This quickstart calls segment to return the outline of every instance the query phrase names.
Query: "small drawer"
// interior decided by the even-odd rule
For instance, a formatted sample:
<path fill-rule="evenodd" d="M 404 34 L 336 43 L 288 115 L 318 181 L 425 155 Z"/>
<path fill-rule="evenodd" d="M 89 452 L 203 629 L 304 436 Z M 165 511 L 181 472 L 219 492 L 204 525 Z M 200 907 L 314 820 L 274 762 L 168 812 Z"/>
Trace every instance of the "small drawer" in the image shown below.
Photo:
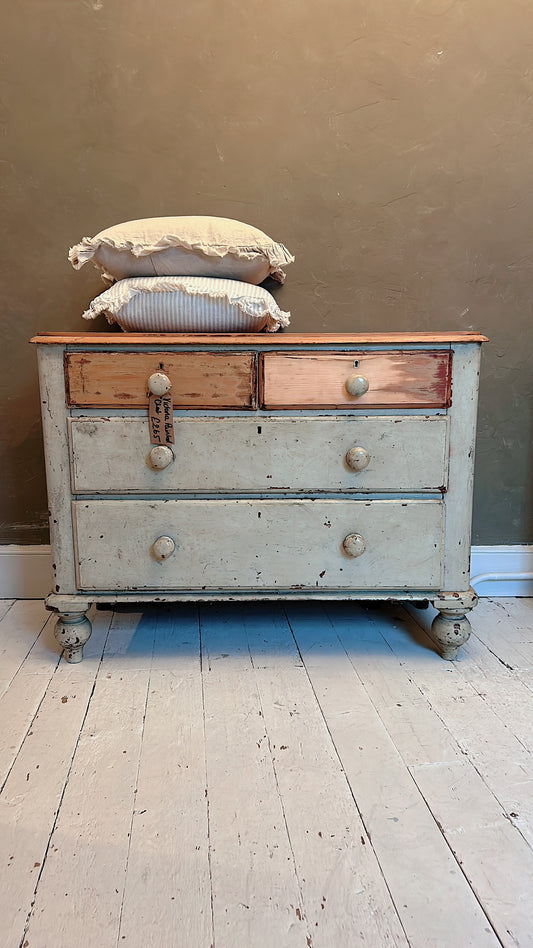
<path fill-rule="evenodd" d="M 266 409 L 301 408 L 444 408 L 450 404 L 451 353 L 447 351 L 397 351 L 367 352 L 271 352 L 262 354 L 260 364 L 260 405 Z"/>
<path fill-rule="evenodd" d="M 125 591 L 157 590 L 276 589 L 284 590 L 433 589 L 441 588 L 444 521 L 444 503 L 438 500 L 329 501 L 239 499 L 235 500 L 117 500 L 75 501 L 72 505 L 75 536 L 77 585 L 80 590 Z"/>
<path fill-rule="evenodd" d="M 148 379 L 155 374 L 163 373 L 171 383 L 170 393 L 175 408 L 256 408 L 256 375 L 254 354 L 246 352 L 213 353 L 209 352 L 86 352 L 67 352 L 65 360 L 67 399 L 69 405 L 87 408 L 120 407 L 134 408 L 145 407 L 148 402 Z"/>
<path fill-rule="evenodd" d="M 175 444 L 162 449 L 150 445 L 147 419 L 135 417 L 109 417 L 73 418 L 68 422 L 71 453 L 72 489 L 74 493 L 167 493 L 177 491 L 224 493 L 282 491 L 294 493 L 312 491 L 368 492 L 372 491 L 409 492 L 444 490 L 447 482 L 448 420 L 447 416 L 282 416 L 273 417 L 175 418 Z"/>

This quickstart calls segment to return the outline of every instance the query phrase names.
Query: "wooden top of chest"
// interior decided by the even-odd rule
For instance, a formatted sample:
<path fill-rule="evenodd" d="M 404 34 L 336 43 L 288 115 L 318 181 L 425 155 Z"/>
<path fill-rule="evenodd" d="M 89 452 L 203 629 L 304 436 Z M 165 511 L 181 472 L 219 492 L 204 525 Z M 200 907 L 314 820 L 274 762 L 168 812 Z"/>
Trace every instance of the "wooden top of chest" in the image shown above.
<path fill-rule="evenodd" d="M 486 342 L 488 337 L 472 331 L 457 332 L 419 332 L 337 333 L 303 334 L 286 332 L 278 333 L 193 334 L 183 333 L 133 333 L 117 332 L 103 333 L 93 332 L 39 333 L 29 341 L 34 344 L 78 346 L 108 346 L 112 348 L 127 346 L 173 346 L 177 345 L 194 346 L 234 346 L 242 345 L 258 347 L 271 346 L 279 347 L 309 345 L 388 345 L 409 346 L 421 344 L 442 345 Z"/>

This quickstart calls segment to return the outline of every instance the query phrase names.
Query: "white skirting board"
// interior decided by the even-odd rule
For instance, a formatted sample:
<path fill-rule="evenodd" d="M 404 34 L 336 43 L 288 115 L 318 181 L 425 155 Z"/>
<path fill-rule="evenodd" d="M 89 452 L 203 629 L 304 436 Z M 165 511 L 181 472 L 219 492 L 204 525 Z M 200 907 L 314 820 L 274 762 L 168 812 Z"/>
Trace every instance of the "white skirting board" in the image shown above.
<path fill-rule="evenodd" d="M 15 599 L 42 599 L 52 590 L 52 557 L 50 545 L 0 545 L 0 598 Z"/>
<path fill-rule="evenodd" d="M 479 596 L 488 597 L 516 596 L 533 597 L 533 545 L 502 545 L 498 546 L 476 546 L 472 548 L 471 567 L 472 584 Z M 43 599 L 52 589 L 51 547 L 43 545 L 0 545 L 0 598 Z"/>
<path fill-rule="evenodd" d="M 533 597 L 533 545 L 500 545 L 498 546 L 473 546 L 471 553 L 471 582 L 478 595 L 486 597 L 501 597 L 510 596 Z"/>

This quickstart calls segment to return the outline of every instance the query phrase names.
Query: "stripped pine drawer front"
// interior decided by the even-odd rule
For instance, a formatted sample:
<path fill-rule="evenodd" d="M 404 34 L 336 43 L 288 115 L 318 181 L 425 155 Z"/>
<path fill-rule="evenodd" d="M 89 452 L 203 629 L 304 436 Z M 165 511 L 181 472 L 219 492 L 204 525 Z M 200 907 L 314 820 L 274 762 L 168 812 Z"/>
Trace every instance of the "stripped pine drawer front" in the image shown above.
<path fill-rule="evenodd" d="M 260 404 L 267 409 L 298 407 L 331 408 L 359 407 L 364 408 L 394 407 L 403 408 L 437 408 L 449 406 L 450 400 L 451 353 L 444 351 L 373 351 L 368 352 L 334 353 L 311 352 L 303 353 L 275 352 L 264 353 L 260 358 Z M 356 379 L 363 379 L 358 385 Z"/>
<path fill-rule="evenodd" d="M 175 443 L 168 454 L 166 468 L 154 469 L 147 420 L 140 418 L 76 418 L 70 420 L 72 487 L 74 493 L 206 491 L 212 492 L 273 491 L 435 491 L 446 487 L 448 419 L 444 416 L 295 417 L 226 418 L 175 418 Z"/>
<path fill-rule="evenodd" d="M 67 352 L 65 360 L 65 371 L 68 404 L 86 408 L 120 407 L 138 408 L 147 406 L 148 380 L 152 374 L 163 372 L 171 382 L 171 392 L 174 408 L 256 408 L 256 356 L 249 352 L 160 352 L 156 353 L 138 352 Z"/>
<path fill-rule="evenodd" d="M 75 535 L 77 582 L 80 590 L 148 590 L 181 589 L 197 590 L 230 589 L 368 589 L 439 588 L 442 577 L 443 502 L 436 500 L 319 501 L 291 499 L 277 500 L 119 500 L 73 501 L 72 508 Z"/>

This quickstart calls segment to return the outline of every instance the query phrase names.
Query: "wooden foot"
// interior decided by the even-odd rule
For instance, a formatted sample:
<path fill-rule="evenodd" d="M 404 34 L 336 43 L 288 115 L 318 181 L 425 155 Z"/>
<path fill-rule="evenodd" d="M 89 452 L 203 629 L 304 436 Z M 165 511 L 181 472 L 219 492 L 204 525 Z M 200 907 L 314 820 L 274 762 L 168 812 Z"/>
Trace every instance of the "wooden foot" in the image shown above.
<path fill-rule="evenodd" d="M 469 638 L 471 631 L 471 626 L 466 614 L 476 605 L 478 600 L 473 590 L 464 593 L 443 595 L 433 602 L 434 607 L 440 612 L 434 619 L 431 628 L 431 636 L 440 647 L 441 654 L 444 659 L 454 661 L 457 657 L 459 649 Z"/>
<path fill-rule="evenodd" d="M 434 618 L 431 628 L 431 636 L 439 644 L 442 657 L 447 660 L 456 660 L 460 646 L 464 644 L 470 636 L 471 628 L 470 622 L 466 617 L 463 610 L 443 610 Z"/>
<path fill-rule="evenodd" d="M 54 631 L 55 636 L 59 644 L 64 650 L 66 661 L 70 663 L 78 663 L 82 661 L 83 653 L 83 647 L 90 637 L 92 630 L 92 626 L 90 621 L 87 617 L 84 612 L 78 613 L 71 612 L 69 613 L 60 613 L 57 620 Z"/>

